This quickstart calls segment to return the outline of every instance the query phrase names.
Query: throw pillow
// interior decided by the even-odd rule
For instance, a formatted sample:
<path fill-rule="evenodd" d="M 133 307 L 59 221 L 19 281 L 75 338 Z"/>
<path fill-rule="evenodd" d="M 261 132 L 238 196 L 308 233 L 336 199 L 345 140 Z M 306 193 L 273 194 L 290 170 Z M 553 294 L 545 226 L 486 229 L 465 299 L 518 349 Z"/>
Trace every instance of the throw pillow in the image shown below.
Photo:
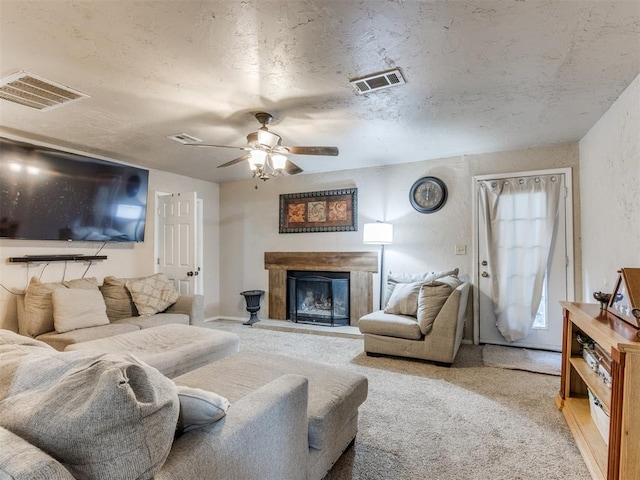
<path fill-rule="evenodd" d="M 20 326 L 20 333 L 33 337 L 49 332 L 54 330 L 52 299 L 52 294 L 54 289 L 62 289 L 66 287 L 61 283 L 43 283 L 36 277 L 32 277 L 25 292 L 24 301 L 24 311 L 22 316 L 19 320 Z"/>
<path fill-rule="evenodd" d="M 53 291 L 52 296 L 54 324 L 56 332 L 63 333 L 82 328 L 92 327 L 110 324 L 106 314 L 106 306 L 103 297 L 96 285 L 96 289 L 73 288 L 75 289 L 57 289 Z"/>
<path fill-rule="evenodd" d="M 199 427 L 216 422 L 224 417 L 229 406 L 229 403 L 227 399 L 215 393 L 200 389 L 183 386 L 176 386 L 177 393 L 180 403 L 180 410 L 177 427 L 177 432 L 180 434 Z"/>
<path fill-rule="evenodd" d="M 140 316 L 150 316 L 163 311 L 179 299 L 180 294 L 164 274 L 160 273 L 142 279 L 126 282 L 126 286 L 130 293 Z"/>
<path fill-rule="evenodd" d="M 422 335 L 428 334 L 431 330 L 438 314 L 453 290 L 451 285 L 437 281 L 422 285 L 420 289 L 418 300 L 417 317 L 418 322 Z"/>
<path fill-rule="evenodd" d="M 86 351 L 61 352 L 39 348 L 0 344 L 0 362 L 4 366 L 0 371 L 0 425 L 51 455 L 66 467 L 75 478 L 112 479 L 151 479 L 161 469 L 171 449 L 179 412 L 179 403 L 173 382 L 152 368 L 129 355 L 102 354 Z"/>
<path fill-rule="evenodd" d="M 384 310 L 385 313 L 406 315 L 415 317 L 417 312 L 418 297 L 421 284 L 421 282 L 416 282 L 412 283 L 399 283 L 395 286 L 388 303 Z"/>
<path fill-rule="evenodd" d="M 138 312 L 130 294 L 125 284 L 128 279 L 122 279 L 112 276 L 108 276 L 103 279 L 103 283 L 100 287 L 106 306 L 107 312 L 107 317 L 112 321 L 138 316 Z M 129 280 L 138 280 L 136 277 Z"/>

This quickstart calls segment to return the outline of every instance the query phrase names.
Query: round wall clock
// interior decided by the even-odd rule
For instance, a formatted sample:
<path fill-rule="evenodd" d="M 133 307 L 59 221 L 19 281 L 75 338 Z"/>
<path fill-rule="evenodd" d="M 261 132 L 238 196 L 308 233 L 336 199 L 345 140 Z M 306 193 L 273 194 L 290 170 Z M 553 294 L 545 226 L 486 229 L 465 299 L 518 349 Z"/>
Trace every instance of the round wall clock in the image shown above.
<path fill-rule="evenodd" d="M 436 177 L 426 176 L 416 181 L 411 187 L 409 197 L 411 204 L 416 211 L 423 213 L 432 213 L 437 211 L 445 205 L 447 198 L 447 190 L 446 186 L 442 180 Z"/>

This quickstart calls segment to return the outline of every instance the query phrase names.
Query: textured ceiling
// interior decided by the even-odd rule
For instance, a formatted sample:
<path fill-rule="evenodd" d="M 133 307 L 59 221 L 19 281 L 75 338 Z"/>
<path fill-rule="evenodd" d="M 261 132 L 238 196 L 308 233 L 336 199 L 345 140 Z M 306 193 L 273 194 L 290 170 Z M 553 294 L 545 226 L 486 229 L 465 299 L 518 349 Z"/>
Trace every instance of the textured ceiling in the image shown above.
<path fill-rule="evenodd" d="M 183 132 L 213 144 L 244 145 L 246 134 L 260 126 L 251 113 L 265 110 L 276 117 L 269 129 L 281 135 L 285 145 L 335 145 L 341 150 L 338 157 L 295 156 L 291 159 L 308 173 L 433 159 L 463 154 L 516 149 L 575 141 L 582 137 L 640 71 L 640 1 L 573 0 L 528 0 L 346 1 L 342 0 L 152 1 L 109 0 L 66 1 L 0 0 L 0 76 L 24 70 L 89 94 L 92 98 L 44 112 L 0 100 L 0 131 L 9 136 L 38 141 L 217 182 L 251 178 L 245 163 L 222 169 L 215 168 L 243 153 L 230 149 L 185 147 L 165 137 Z M 357 95 L 348 80 L 399 66 L 407 84 L 365 95 Z"/>

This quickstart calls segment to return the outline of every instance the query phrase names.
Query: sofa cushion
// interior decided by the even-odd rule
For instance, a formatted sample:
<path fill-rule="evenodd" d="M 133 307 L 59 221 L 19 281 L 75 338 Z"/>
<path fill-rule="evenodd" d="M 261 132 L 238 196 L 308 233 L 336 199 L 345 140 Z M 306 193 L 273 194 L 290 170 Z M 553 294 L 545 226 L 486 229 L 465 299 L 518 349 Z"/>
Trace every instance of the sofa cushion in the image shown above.
<path fill-rule="evenodd" d="M 135 317 L 125 318 L 112 322 L 112 324 L 129 324 L 134 325 L 141 329 L 145 329 L 170 324 L 177 324 L 190 325 L 188 314 L 178 313 L 167 313 L 165 312 L 145 317 L 137 316 Z"/>
<path fill-rule="evenodd" d="M 370 334 L 395 337 L 413 340 L 420 340 L 423 336 L 416 318 L 409 316 L 394 314 L 388 314 L 383 311 L 377 311 L 361 317 L 358 322 L 358 327 L 363 334 Z"/>
<path fill-rule="evenodd" d="M 0 462 L 0 478 L 5 479 L 52 480 L 74 480 L 73 476 L 60 463 L 40 449 L 6 429 L 0 427 Z"/>
<path fill-rule="evenodd" d="M 54 289 L 67 288 L 61 283 L 43 283 L 36 277 L 32 277 L 25 292 L 23 314 L 19 321 L 19 330 L 21 334 L 35 337 L 43 333 L 53 331 L 54 329 L 52 299 L 52 293 Z"/>
<path fill-rule="evenodd" d="M 149 316 L 159 312 L 163 311 L 178 300 L 180 294 L 164 274 L 160 273 L 137 280 L 130 280 L 126 282 L 126 286 L 129 291 L 138 311 L 141 316 Z"/>
<path fill-rule="evenodd" d="M 66 351 L 81 350 L 105 353 L 117 353 L 126 352 L 136 357 L 157 369 L 166 376 L 171 378 L 189 371 L 237 352 L 239 348 L 239 338 L 236 334 L 207 328 L 175 324 L 170 324 L 139 330 L 125 334 L 70 345 L 66 347 Z"/>
<path fill-rule="evenodd" d="M 19 309 L 19 332 L 24 335 L 35 337 L 41 334 L 54 330 L 54 325 L 52 295 L 53 290 L 58 289 L 70 288 L 75 289 L 98 289 L 98 282 L 94 277 L 89 278 L 72 280 L 61 282 L 43 283 L 36 277 L 32 277 L 25 292 L 23 309 Z"/>
<path fill-rule="evenodd" d="M 93 327 L 74 330 L 60 334 L 54 331 L 39 335 L 36 339 L 46 343 L 57 350 L 62 351 L 69 345 L 98 339 L 129 332 L 139 331 L 141 329 L 135 325 L 129 324 L 109 324 L 100 326 Z"/>
<path fill-rule="evenodd" d="M 112 479 L 151 479 L 163 464 L 171 449 L 178 417 L 179 401 L 173 383 L 156 370 L 129 355 L 102 355 L 91 352 L 59 352 L 36 346 L 3 343 L 0 349 L 0 425 L 57 459 L 77 478 Z"/>
<path fill-rule="evenodd" d="M 302 375 L 308 379 L 308 444 L 310 448 L 317 449 L 331 448 L 339 432 L 357 413 L 359 406 L 366 400 L 368 391 L 368 379 L 363 375 L 310 361 L 293 357 L 262 352 L 253 352 L 245 350 L 190 372 L 175 379 L 175 384 L 201 388 L 221 394 L 231 402 L 231 411 L 233 411 L 234 403 L 272 381 L 289 374 Z"/>
<path fill-rule="evenodd" d="M 227 399 L 215 393 L 201 389 L 184 386 L 176 386 L 176 388 L 180 403 L 180 410 L 177 429 L 179 433 L 184 433 L 193 429 L 216 422 L 224 417 L 229 407 L 229 403 Z"/>
<path fill-rule="evenodd" d="M 79 289 L 98 290 L 99 287 L 97 279 L 94 277 L 89 277 L 87 278 L 83 278 L 63 281 L 62 283 L 66 288 L 75 289 Z"/>
<path fill-rule="evenodd" d="M 416 282 L 412 283 L 397 283 L 384 310 L 385 313 L 407 315 L 412 316 L 416 316 L 419 292 L 422 284 L 421 282 Z"/>
<path fill-rule="evenodd" d="M 100 287 L 106 306 L 106 312 L 109 319 L 113 321 L 131 317 L 138 316 L 138 312 L 129 292 L 125 285 L 126 281 L 135 279 L 123 279 L 112 276 L 108 276 L 103 279 L 103 283 Z"/>
<path fill-rule="evenodd" d="M 420 329 L 424 336 L 431 331 L 434 321 L 441 309 L 453 290 L 451 285 L 437 281 L 422 285 L 419 292 L 417 318 Z"/>
<path fill-rule="evenodd" d="M 59 333 L 63 333 L 81 328 L 85 328 L 110 324 L 106 314 L 106 307 L 101 293 L 98 289 L 96 284 L 96 289 L 85 289 L 81 288 L 67 289 L 57 289 L 52 292 L 53 313 L 55 330 Z"/>

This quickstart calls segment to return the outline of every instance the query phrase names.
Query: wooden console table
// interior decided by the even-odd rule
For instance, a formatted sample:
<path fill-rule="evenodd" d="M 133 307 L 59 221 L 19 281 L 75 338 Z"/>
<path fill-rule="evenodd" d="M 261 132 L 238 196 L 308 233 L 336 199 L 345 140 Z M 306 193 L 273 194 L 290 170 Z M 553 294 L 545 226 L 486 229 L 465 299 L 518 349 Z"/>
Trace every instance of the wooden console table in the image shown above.
<path fill-rule="evenodd" d="M 557 407 L 562 411 L 593 478 L 600 480 L 640 480 L 640 340 L 635 329 L 615 316 L 600 309 L 599 305 L 568 302 L 560 302 L 564 313 L 561 386 L 556 402 Z M 589 337 L 612 355 L 612 389 L 607 388 L 582 357 L 579 344 L 576 339 L 577 332 Z M 609 442 L 608 447 L 591 417 L 587 387 L 602 402 L 605 412 L 610 415 Z"/>

